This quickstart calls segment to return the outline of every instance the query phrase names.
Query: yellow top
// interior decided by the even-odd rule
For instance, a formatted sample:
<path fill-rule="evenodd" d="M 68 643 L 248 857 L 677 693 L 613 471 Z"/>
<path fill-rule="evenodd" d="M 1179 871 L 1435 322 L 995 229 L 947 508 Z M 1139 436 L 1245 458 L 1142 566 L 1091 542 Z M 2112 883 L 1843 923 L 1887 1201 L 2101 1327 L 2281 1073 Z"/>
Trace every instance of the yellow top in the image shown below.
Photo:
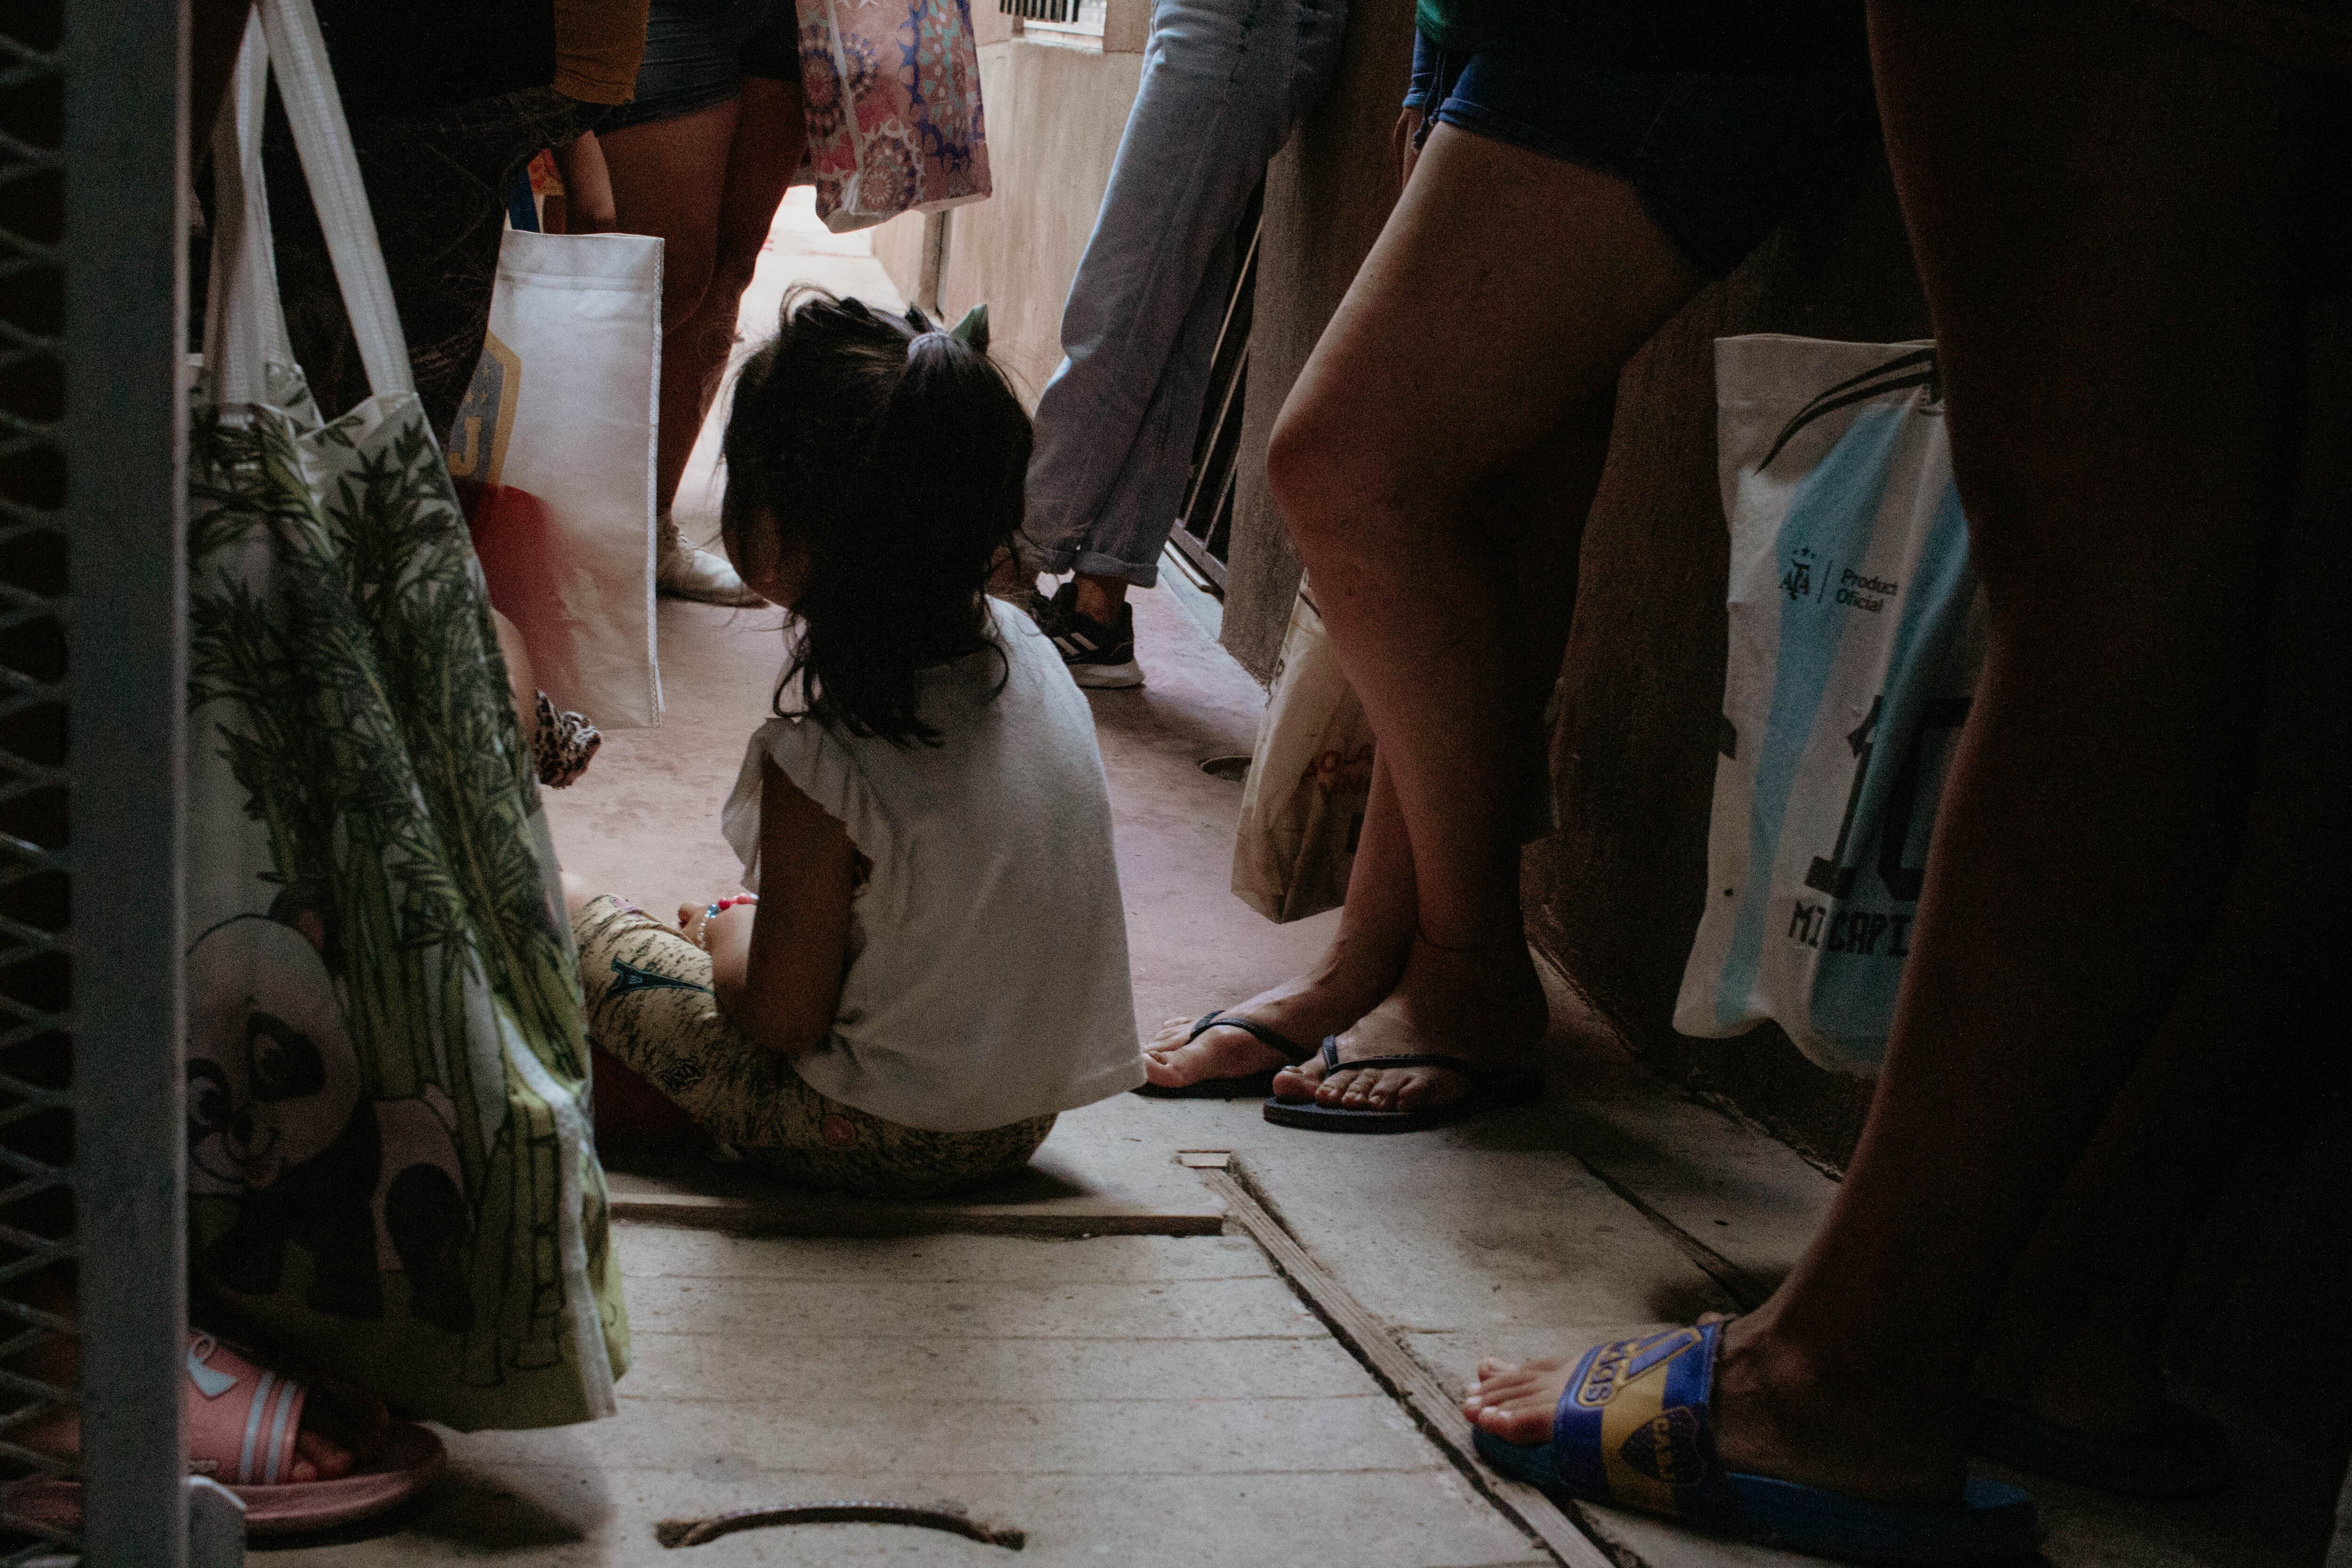
<path fill-rule="evenodd" d="M 613 106 L 631 99 L 646 44 L 649 0 L 553 0 L 557 65 L 553 87 L 574 100 Z"/>

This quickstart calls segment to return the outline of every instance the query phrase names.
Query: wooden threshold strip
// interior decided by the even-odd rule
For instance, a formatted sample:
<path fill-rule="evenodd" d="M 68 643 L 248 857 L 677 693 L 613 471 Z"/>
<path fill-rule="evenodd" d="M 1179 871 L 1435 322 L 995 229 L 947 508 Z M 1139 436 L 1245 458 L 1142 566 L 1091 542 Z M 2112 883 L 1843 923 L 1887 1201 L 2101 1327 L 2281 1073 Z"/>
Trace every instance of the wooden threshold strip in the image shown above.
<path fill-rule="evenodd" d="M 1115 1235 L 1213 1236 L 1223 1232 L 1224 1217 L 1209 1212 L 1164 1214 L 1139 1208 L 1023 1207 L 948 1203 L 889 1202 L 808 1195 L 776 1197 L 614 1192 L 609 1204 L 612 1218 L 752 1237 L 854 1238 L 955 1234 L 1068 1238 Z"/>
<path fill-rule="evenodd" d="M 1248 1234 L 1334 1334 L 1366 1367 L 1488 1500 L 1542 1543 L 1567 1568 L 1615 1568 L 1614 1560 L 1549 1499 L 1532 1486 L 1496 1475 L 1476 1457 L 1472 1427 L 1457 1403 L 1372 1313 L 1303 1248 L 1265 1206 L 1227 1152 L 1186 1151 L 1178 1155 L 1230 1208 L 1232 1221 Z"/>

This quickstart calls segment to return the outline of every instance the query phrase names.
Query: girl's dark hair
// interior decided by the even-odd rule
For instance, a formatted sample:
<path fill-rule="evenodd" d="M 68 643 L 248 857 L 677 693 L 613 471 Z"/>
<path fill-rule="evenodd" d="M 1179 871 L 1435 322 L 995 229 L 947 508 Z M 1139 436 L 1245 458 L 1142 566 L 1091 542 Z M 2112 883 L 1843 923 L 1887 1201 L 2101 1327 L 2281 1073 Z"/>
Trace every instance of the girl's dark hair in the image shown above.
<path fill-rule="evenodd" d="M 983 588 L 994 561 L 1022 524 L 1032 433 L 1030 418 L 987 352 L 985 314 L 951 335 L 911 308 L 901 318 L 810 288 L 783 301 L 777 336 L 746 361 L 737 383 L 725 434 L 724 539 L 740 563 L 745 541 L 765 528 L 808 550 L 811 574 L 794 609 L 803 631 L 776 694 L 778 710 L 796 680 L 805 711 L 852 734 L 935 746 L 940 735 L 918 712 L 923 670 L 998 645 Z"/>

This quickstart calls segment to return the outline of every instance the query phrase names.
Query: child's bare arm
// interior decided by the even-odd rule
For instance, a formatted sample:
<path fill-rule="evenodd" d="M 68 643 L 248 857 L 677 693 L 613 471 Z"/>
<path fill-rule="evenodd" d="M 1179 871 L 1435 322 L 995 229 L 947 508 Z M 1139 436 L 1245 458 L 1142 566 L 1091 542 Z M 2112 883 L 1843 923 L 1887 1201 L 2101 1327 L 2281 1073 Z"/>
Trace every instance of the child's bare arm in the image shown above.
<path fill-rule="evenodd" d="M 772 762 L 763 770 L 760 868 L 762 900 L 728 909 L 708 923 L 705 939 L 713 956 L 714 989 L 719 1009 L 752 1040 L 788 1057 L 805 1054 L 824 1043 L 836 1014 L 845 965 L 856 852 L 844 826 L 812 801 Z"/>

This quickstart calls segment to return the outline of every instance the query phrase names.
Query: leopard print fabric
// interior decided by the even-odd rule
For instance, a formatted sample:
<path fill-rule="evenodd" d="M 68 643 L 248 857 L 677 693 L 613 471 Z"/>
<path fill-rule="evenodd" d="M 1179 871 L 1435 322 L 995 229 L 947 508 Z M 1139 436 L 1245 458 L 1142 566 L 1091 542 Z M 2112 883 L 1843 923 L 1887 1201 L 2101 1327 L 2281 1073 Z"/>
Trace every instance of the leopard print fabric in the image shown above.
<path fill-rule="evenodd" d="M 609 894 L 588 903 L 574 921 L 591 1040 L 644 1076 L 713 1137 L 799 1186 L 870 1196 L 930 1197 L 1000 1179 L 1024 1167 L 1055 1124 L 1051 1114 L 979 1132 L 938 1132 L 902 1126 L 829 1098 L 806 1084 L 786 1059 L 751 1041 L 719 1014 L 711 988 L 710 956 L 672 928 Z"/>
<path fill-rule="evenodd" d="M 578 712 L 556 710 L 549 695 L 543 691 L 536 693 L 536 720 L 531 741 L 535 776 L 543 786 L 554 789 L 567 788 L 584 773 L 602 743 L 601 732 Z"/>

